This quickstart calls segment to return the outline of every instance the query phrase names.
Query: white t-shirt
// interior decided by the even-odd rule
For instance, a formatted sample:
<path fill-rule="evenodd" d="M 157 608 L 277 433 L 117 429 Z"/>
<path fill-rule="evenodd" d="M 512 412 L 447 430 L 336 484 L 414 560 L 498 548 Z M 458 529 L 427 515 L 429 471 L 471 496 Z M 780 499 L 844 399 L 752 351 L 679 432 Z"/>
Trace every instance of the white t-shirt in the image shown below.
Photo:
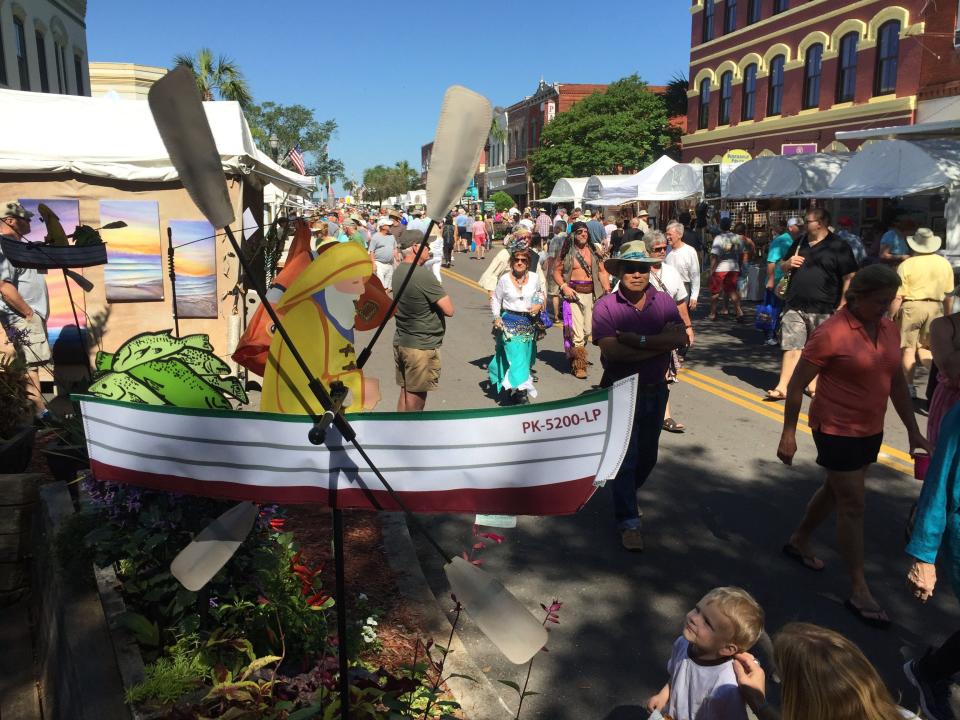
<path fill-rule="evenodd" d="M 685 300 L 688 295 L 682 279 L 678 271 L 673 267 L 665 263 L 658 268 L 651 268 L 651 274 L 650 283 L 658 290 L 665 290 L 672 297 L 675 302 L 679 303 Z"/>
<path fill-rule="evenodd" d="M 502 309 L 518 312 L 528 312 L 532 304 L 542 304 L 543 290 L 540 283 L 539 276 L 535 273 L 528 272 L 526 283 L 519 290 L 512 281 L 509 272 L 501 276 L 491 299 L 491 307 L 494 317 L 499 317 Z"/>
<path fill-rule="evenodd" d="M 668 252 L 665 259 L 664 264 L 677 270 L 682 281 L 691 284 L 690 294 L 694 297 L 699 297 L 700 281 L 700 270 L 699 259 L 695 249 L 690 245 L 682 244 L 680 248 L 675 250 L 668 246 Z"/>
<path fill-rule="evenodd" d="M 740 270 L 740 261 L 743 251 L 743 246 L 738 235 L 731 232 L 725 232 L 716 236 L 712 244 L 711 253 L 719 258 L 715 271 L 718 272 L 735 272 Z"/>
<path fill-rule="evenodd" d="M 524 218 L 520 220 L 518 224 L 522 225 L 529 229 L 532 233 L 535 228 L 535 224 L 534 221 L 528 218 Z"/>
<path fill-rule="evenodd" d="M 681 636 L 674 643 L 672 655 L 667 666 L 670 677 L 670 696 L 664 714 L 676 720 L 747 720 L 746 707 L 739 691 L 732 659 L 717 665 L 699 665 L 688 656 L 689 643 Z"/>
<path fill-rule="evenodd" d="M 612 234 L 617 228 L 616 224 L 611 222 L 605 225 L 606 237 L 608 241 L 611 240 Z"/>

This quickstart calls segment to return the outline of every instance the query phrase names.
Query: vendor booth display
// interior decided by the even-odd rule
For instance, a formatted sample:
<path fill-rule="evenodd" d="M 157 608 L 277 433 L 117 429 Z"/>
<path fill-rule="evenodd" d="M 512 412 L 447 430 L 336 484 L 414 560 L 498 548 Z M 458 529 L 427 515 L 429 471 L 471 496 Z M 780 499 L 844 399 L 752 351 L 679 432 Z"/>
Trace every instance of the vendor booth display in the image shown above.
<path fill-rule="evenodd" d="M 703 193 L 702 173 L 699 165 L 678 163 L 665 155 L 640 172 L 629 176 L 611 176 L 618 179 L 609 179 L 601 180 L 601 176 L 593 176 L 588 183 L 588 187 L 600 187 L 599 195 L 588 200 L 590 204 L 602 206 L 615 206 L 637 201 L 658 202 L 678 201 Z"/>

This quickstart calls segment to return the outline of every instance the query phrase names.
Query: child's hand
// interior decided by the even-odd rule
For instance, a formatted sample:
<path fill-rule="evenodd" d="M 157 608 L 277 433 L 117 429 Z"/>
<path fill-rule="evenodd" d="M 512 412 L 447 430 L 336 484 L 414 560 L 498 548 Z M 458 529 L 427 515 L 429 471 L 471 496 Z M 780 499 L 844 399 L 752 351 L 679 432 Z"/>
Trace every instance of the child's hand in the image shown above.
<path fill-rule="evenodd" d="M 662 710 L 666 705 L 669 699 L 669 687 L 664 687 L 660 692 L 650 698 L 647 702 L 646 709 L 651 712 L 655 710 Z"/>

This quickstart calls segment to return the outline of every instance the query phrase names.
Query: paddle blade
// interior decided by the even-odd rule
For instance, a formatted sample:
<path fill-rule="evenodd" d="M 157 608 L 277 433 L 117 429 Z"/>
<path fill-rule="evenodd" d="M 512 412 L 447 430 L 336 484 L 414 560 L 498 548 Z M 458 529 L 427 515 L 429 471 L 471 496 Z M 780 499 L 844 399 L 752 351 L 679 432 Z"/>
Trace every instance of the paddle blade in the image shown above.
<path fill-rule="evenodd" d="M 90 292 L 94 289 L 94 284 L 84 276 L 70 269 L 64 269 L 65 275 L 74 280 L 84 292 Z"/>
<path fill-rule="evenodd" d="M 486 98 L 462 86 L 451 86 L 446 92 L 441 110 L 434 142 L 427 182 L 427 216 L 434 219 L 442 218 L 462 195 L 476 172 L 481 153 L 489 135 L 493 113 L 491 104 Z"/>
<path fill-rule="evenodd" d="M 496 579 L 460 557 L 455 557 L 443 568 L 454 594 L 480 629 L 513 664 L 522 664 L 527 662 L 546 645 L 548 634 L 542 623 L 538 620 Z"/>
<path fill-rule="evenodd" d="M 258 506 L 250 502 L 242 502 L 229 509 L 206 527 L 173 560 L 170 567 L 171 574 L 188 590 L 196 592 L 206 585 L 234 554 L 250 532 L 258 514 Z"/>
<path fill-rule="evenodd" d="M 186 66 L 178 66 L 153 85 L 148 92 L 149 106 L 164 144 L 185 188 L 201 212 L 216 229 L 230 225 L 234 218 L 220 158 L 193 74 Z"/>

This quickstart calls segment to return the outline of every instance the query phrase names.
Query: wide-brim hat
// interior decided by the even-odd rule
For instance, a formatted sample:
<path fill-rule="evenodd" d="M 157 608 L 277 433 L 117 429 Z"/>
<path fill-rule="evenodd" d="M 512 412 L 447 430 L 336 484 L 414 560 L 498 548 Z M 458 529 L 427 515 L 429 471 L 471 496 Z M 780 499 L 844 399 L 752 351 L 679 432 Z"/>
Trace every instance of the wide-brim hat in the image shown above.
<path fill-rule="evenodd" d="M 638 217 L 648 217 L 649 215 L 648 211 L 645 209 L 639 210 Z"/>
<path fill-rule="evenodd" d="M 387 211 L 388 216 L 400 219 L 402 218 L 402 214 L 397 210 L 392 208 Z"/>
<path fill-rule="evenodd" d="M 907 245 L 915 252 L 919 254 L 931 254 L 937 252 L 942 246 L 942 238 L 934 234 L 932 230 L 928 228 L 918 228 L 913 235 L 906 238 Z"/>
<path fill-rule="evenodd" d="M 609 258 L 604 261 L 604 268 L 610 273 L 615 275 L 619 273 L 620 264 L 624 262 L 635 262 L 646 263 L 652 265 L 662 265 L 662 259 L 652 257 L 648 252 L 645 243 L 641 240 L 635 240 L 621 245 L 619 253 L 615 257 Z"/>
<path fill-rule="evenodd" d="M 27 210 L 19 202 L 11 201 L 4 204 L 4 208 L 2 217 L 13 217 L 29 221 L 35 214 Z"/>

